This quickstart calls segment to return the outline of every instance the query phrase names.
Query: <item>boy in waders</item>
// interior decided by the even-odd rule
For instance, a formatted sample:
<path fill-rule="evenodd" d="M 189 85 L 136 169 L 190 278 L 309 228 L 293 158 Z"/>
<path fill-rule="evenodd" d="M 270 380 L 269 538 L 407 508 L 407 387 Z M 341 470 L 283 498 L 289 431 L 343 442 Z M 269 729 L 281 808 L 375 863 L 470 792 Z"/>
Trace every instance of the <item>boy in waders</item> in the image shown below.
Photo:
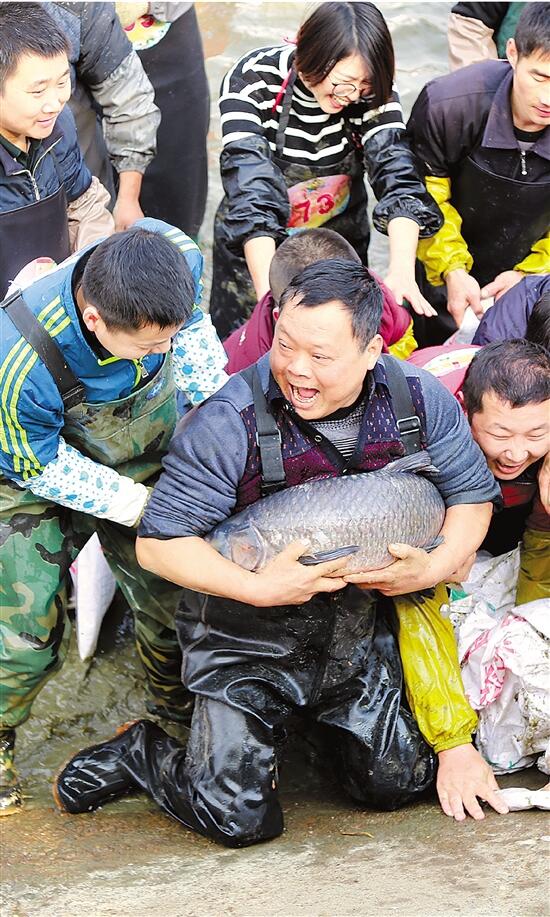
<path fill-rule="evenodd" d="M 47 257 L 59 263 L 76 250 L 111 233 L 114 228 L 113 218 L 107 209 L 109 194 L 97 179 L 93 177 L 81 158 L 73 116 L 66 105 L 71 93 L 67 38 L 47 13 L 37 4 L 0 3 L 0 238 L 0 300 L 5 294 L 10 284 L 23 267 L 38 258 Z"/>
<path fill-rule="evenodd" d="M 26 289 L 3 300 L 0 316 L 0 568 L 3 586 L 0 656 L 0 815 L 17 810 L 22 794 L 13 766 L 14 729 L 28 718 L 32 703 L 47 679 L 59 669 L 67 652 L 70 628 L 66 613 L 68 568 L 92 533 L 97 532 L 110 566 L 135 616 L 137 647 L 149 680 L 155 712 L 167 715 L 189 709 L 189 699 L 180 682 L 181 655 L 174 632 L 173 617 L 179 589 L 138 569 L 134 549 L 135 530 L 176 423 L 175 386 L 184 392 L 191 404 L 198 404 L 225 382 L 225 354 L 208 317 L 197 306 L 203 257 L 195 244 L 176 228 L 155 220 L 148 220 L 90 247 Z"/>
<path fill-rule="evenodd" d="M 425 650 L 417 667 L 409 646 L 411 713 L 404 703 L 397 620 L 392 601 L 373 595 L 373 589 L 393 598 L 410 637 L 412 619 L 423 615 L 420 600 L 406 593 L 436 587 L 435 601 L 446 602 L 445 582 L 484 538 L 498 489 L 456 400 L 432 376 L 381 352 L 382 293 L 364 266 L 343 260 L 321 261 L 298 274 L 282 295 L 272 351 L 235 377 L 194 413 L 174 436 L 164 470 L 142 520 L 136 550 L 141 565 L 186 588 L 175 619 L 183 652 L 182 681 L 197 696 L 187 751 L 155 724 L 143 719 L 122 729 L 115 738 L 78 752 L 54 781 L 57 803 L 68 813 L 87 812 L 128 791 L 142 789 L 183 825 L 233 848 L 280 836 L 283 829 L 276 746 L 288 716 L 297 711 L 326 727 L 342 788 L 360 805 L 394 810 L 416 798 L 433 785 L 438 757 L 437 787 L 443 809 L 448 816 L 484 818 L 476 796 L 505 813 L 491 770 L 470 743 L 477 719 L 464 698 L 453 637 L 445 647 L 432 636 L 443 629 L 438 605 L 422 635 Z M 426 448 L 437 471 L 427 472 L 447 504 L 441 544 L 429 554 L 406 545 L 388 546 L 397 561 L 383 570 L 347 575 L 345 558 L 307 567 L 298 562 L 307 546 L 293 543 L 255 574 L 222 556 L 203 538 L 216 524 L 273 491 L 306 481 L 374 470 Z M 436 737 L 429 744 L 420 734 L 429 732 Z"/>

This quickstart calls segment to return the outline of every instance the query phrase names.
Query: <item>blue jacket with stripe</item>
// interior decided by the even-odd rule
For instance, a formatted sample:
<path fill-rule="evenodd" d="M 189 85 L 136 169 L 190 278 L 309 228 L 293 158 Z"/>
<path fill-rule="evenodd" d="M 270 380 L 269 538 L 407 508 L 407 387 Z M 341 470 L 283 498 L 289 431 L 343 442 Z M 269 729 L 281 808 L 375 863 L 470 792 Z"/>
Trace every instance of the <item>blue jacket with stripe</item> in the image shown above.
<path fill-rule="evenodd" d="M 20 334 L 6 314 L 0 309 L 0 473 L 13 480 L 23 483 L 40 475 L 46 465 L 57 457 L 61 433 L 64 424 L 62 399 L 53 378 L 35 352 Z M 65 261 L 57 270 L 35 282 L 22 292 L 24 300 L 60 348 L 68 364 L 85 388 L 85 400 L 89 403 L 104 403 L 129 396 L 139 382 L 143 370 L 152 377 L 164 360 L 161 354 L 149 354 L 140 360 L 118 359 L 102 361 L 87 342 L 82 332 L 72 291 L 73 273 L 83 251 Z M 190 319 L 174 338 L 172 346 L 175 381 L 194 405 L 225 382 L 225 354 L 207 316 L 196 306 Z M 145 219 L 139 223 L 145 228 L 165 234 L 184 254 L 195 282 L 195 304 L 200 299 L 203 258 L 197 246 L 181 231 L 159 220 Z M 194 365 L 191 351 L 196 339 L 201 365 Z"/>

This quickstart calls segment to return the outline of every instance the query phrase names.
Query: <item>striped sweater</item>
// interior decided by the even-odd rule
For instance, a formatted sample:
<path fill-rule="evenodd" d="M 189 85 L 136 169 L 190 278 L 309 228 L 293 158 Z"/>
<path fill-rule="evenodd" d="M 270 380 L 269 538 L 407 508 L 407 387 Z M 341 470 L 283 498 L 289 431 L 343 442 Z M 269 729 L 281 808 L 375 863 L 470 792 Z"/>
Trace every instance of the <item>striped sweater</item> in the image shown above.
<path fill-rule="evenodd" d="M 265 48 L 249 53 L 239 60 L 224 78 L 219 102 L 221 117 L 223 147 L 255 134 L 261 134 L 267 138 L 271 152 L 275 154 L 277 129 L 282 108 L 282 98 L 278 98 L 284 81 L 292 65 L 294 48 L 284 47 Z M 294 86 L 283 154 L 285 159 L 302 164 L 316 163 L 323 166 L 337 164 L 349 151 L 349 143 L 344 127 L 343 113 L 329 114 L 322 111 L 313 94 L 298 77 Z M 366 101 L 349 107 L 348 120 L 364 144 L 377 133 L 388 128 L 406 129 L 398 93 L 394 90 L 388 103 L 378 108 L 370 108 Z"/>
<path fill-rule="evenodd" d="M 283 85 L 293 63 L 294 49 L 286 46 L 259 49 L 248 53 L 235 64 L 223 79 L 219 103 L 223 145 L 220 162 L 227 207 L 224 219 L 232 248 L 237 249 L 253 236 L 266 235 L 279 239 L 284 235 L 289 213 L 286 185 L 280 170 L 273 160 L 276 149 L 276 135 L 282 109 Z M 372 218 L 378 231 L 386 232 L 388 221 L 399 216 L 409 217 L 419 224 L 421 237 L 430 236 L 437 231 L 442 221 L 439 209 L 426 190 L 405 136 L 405 126 L 398 94 L 394 89 L 390 101 L 375 109 L 366 100 L 348 106 L 345 115 L 354 133 L 362 142 L 364 168 L 379 202 Z M 350 152 L 350 140 L 346 134 L 344 113 L 329 114 L 323 112 L 313 94 L 298 77 L 294 85 L 288 124 L 284 137 L 283 159 L 290 164 L 338 168 L 338 163 Z"/>

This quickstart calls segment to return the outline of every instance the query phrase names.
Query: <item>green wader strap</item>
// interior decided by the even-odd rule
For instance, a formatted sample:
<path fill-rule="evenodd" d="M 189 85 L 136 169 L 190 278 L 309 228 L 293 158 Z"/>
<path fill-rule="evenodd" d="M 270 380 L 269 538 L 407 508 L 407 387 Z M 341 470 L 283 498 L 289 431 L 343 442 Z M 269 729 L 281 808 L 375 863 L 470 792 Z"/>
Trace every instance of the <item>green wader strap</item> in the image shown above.
<path fill-rule="evenodd" d="M 25 302 L 20 293 L 16 292 L 7 298 L 0 304 L 16 328 L 37 354 L 44 364 L 51 375 L 60 393 L 66 411 L 84 401 L 85 389 L 83 385 L 74 374 L 66 362 L 61 350 L 45 329 Z"/>
<path fill-rule="evenodd" d="M 282 456 L 281 436 L 275 420 L 268 407 L 255 363 L 241 374 L 253 392 L 257 431 L 256 441 L 260 451 L 262 480 L 261 487 L 262 496 L 266 496 L 279 490 L 285 485 L 286 478 Z M 389 355 L 381 357 L 385 371 L 398 430 L 407 456 L 422 451 L 421 434 L 422 429 L 420 419 L 416 413 L 405 374 L 400 365 L 400 361 Z"/>
<path fill-rule="evenodd" d="M 253 393 L 256 422 L 256 441 L 260 451 L 261 467 L 261 490 L 262 496 L 267 496 L 281 489 L 286 484 L 286 478 L 282 456 L 281 436 L 275 420 L 268 407 L 256 366 L 255 364 L 245 369 L 242 374 Z"/>
<path fill-rule="evenodd" d="M 385 354 L 381 359 L 385 370 L 393 408 L 399 433 L 405 450 L 405 455 L 412 455 L 422 450 L 421 435 L 422 428 L 420 419 L 416 413 L 413 403 L 408 383 L 404 372 L 400 365 L 400 361 L 390 355 Z"/>

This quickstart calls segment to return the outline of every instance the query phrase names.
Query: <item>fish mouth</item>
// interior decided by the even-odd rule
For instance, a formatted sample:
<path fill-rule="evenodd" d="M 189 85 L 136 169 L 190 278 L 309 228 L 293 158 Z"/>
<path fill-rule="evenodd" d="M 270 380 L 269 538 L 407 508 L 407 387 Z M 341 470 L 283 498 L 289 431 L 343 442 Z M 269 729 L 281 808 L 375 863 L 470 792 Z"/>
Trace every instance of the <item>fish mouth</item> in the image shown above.
<path fill-rule="evenodd" d="M 314 404 L 319 394 L 318 389 L 301 386 L 295 386 L 289 383 L 290 399 L 293 405 L 298 408 L 308 407 Z"/>

